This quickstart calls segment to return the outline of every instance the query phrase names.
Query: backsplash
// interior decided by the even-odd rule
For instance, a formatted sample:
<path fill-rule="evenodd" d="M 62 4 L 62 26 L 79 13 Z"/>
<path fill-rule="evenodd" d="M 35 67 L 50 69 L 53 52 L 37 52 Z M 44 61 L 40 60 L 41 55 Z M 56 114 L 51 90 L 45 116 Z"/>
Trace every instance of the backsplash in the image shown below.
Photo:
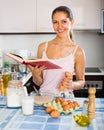
<path fill-rule="evenodd" d="M 104 35 L 100 35 L 98 32 L 86 31 L 74 31 L 74 35 L 76 44 L 80 45 L 84 50 L 85 51 L 86 59 L 86 66 L 89 67 L 104 67 L 104 62 L 103 58 L 104 54 Z M 0 35 L 0 50 L 4 51 L 8 51 L 20 49 L 24 49 L 28 50 L 32 52 L 34 56 L 36 56 L 37 48 L 38 46 L 41 42 L 51 40 L 56 35 L 52 34 L 33 34 L 31 35 Z M 7 57 L 4 57 L 4 60 L 8 60 Z"/>

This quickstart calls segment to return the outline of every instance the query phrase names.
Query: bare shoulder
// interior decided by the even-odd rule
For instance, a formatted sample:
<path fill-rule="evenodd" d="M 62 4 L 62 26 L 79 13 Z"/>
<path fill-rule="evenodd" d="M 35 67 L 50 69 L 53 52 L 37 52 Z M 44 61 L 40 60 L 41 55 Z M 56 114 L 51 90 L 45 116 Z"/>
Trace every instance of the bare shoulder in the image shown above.
<path fill-rule="evenodd" d="M 46 42 L 43 42 L 39 44 L 38 48 L 40 49 L 44 49 L 45 45 Z"/>
<path fill-rule="evenodd" d="M 76 51 L 76 54 L 75 55 L 79 57 L 80 56 L 81 56 L 85 55 L 84 50 L 84 49 L 79 46 L 78 47 Z"/>
<path fill-rule="evenodd" d="M 77 64 L 80 60 L 80 62 L 85 62 L 86 60 L 84 49 L 79 46 L 78 47 L 75 54 L 74 59 L 75 57 L 75 61 Z"/>
<path fill-rule="evenodd" d="M 39 58 L 43 57 L 42 56 L 42 54 L 44 50 L 45 46 L 45 42 L 41 43 L 40 43 L 38 47 L 37 56 Z"/>
<path fill-rule="evenodd" d="M 42 50 L 44 50 L 45 46 L 47 42 L 43 42 L 39 44 L 38 48 Z M 48 46 L 53 45 L 54 41 L 55 40 L 52 40 L 48 41 Z"/>

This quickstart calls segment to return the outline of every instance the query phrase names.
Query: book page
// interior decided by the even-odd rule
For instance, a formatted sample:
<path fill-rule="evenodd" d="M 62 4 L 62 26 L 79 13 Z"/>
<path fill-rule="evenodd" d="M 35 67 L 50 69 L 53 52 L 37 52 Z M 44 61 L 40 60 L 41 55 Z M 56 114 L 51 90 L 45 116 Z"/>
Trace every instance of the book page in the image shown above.
<path fill-rule="evenodd" d="M 24 60 L 21 56 L 10 53 L 6 53 L 5 55 L 20 63 L 23 63 Z"/>

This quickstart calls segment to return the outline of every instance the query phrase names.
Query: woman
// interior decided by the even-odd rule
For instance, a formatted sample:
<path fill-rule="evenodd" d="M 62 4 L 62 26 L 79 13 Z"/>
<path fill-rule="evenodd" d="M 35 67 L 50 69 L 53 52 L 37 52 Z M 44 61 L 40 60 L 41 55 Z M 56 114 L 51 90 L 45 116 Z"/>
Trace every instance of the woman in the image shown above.
<path fill-rule="evenodd" d="M 41 92 L 45 92 L 57 94 L 60 93 L 60 89 L 59 88 L 60 84 L 65 86 L 66 89 L 65 90 L 70 92 L 71 91 L 83 88 L 85 83 L 84 73 L 85 71 L 85 55 L 83 50 L 80 46 L 76 45 L 73 39 L 72 27 L 74 22 L 73 16 L 71 11 L 68 7 L 64 6 L 58 6 L 52 13 L 52 20 L 53 28 L 56 34 L 56 37 L 53 39 L 47 42 L 44 42 L 39 45 L 37 55 L 38 58 L 47 58 L 58 64 L 63 68 L 61 69 L 45 69 L 45 66 L 39 67 L 37 66 L 33 67 L 29 65 L 28 67 L 29 67 L 32 72 L 33 79 L 34 83 L 40 86 L 40 90 Z M 65 72 L 71 72 L 73 75 L 74 71 L 76 75 L 76 81 L 72 81 L 74 80 L 71 78 L 66 78 L 66 79 L 63 84 L 62 82 L 65 75 Z"/>

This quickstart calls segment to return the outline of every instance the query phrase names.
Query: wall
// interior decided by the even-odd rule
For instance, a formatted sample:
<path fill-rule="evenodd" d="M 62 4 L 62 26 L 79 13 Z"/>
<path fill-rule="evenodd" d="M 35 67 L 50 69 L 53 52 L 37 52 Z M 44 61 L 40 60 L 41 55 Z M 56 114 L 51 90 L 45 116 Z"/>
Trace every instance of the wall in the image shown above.
<path fill-rule="evenodd" d="M 103 58 L 104 54 L 104 35 L 100 35 L 98 32 L 84 31 L 75 31 L 74 34 L 75 38 L 75 42 L 79 45 L 85 50 L 86 58 L 86 66 L 89 67 L 104 67 L 104 62 Z M 33 55 L 36 55 L 37 48 L 38 44 L 44 41 L 47 41 L 53 38 L 54 36 L 54 34 L 36 34 L 32 35 L 0 35 L 0 50 L 5 51 L 9 51 L 19 49 L 25 49 L 33 52 Z M 6 58 L 3 60 L 7 60 L 7 58 L 3 57 Z"/>

